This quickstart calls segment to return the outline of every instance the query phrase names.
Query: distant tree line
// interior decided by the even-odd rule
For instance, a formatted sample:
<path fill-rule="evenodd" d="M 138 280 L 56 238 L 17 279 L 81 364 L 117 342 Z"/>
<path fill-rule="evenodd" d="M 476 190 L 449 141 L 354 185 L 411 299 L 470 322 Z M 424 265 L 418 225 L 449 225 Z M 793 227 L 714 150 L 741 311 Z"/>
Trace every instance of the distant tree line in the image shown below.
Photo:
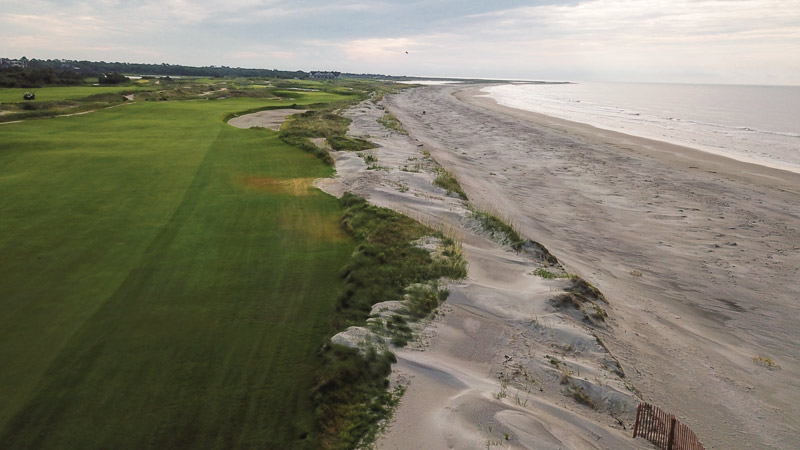
<path fill-rule="evenodd" d="M 148 64 L 98 61 L 100 62 L 53 59 L 29 59 L 23 57 L 19 60 L 0 59 L 0 87 L 17 87 L 34 88 L 46 85 L 71 85 L 83 83 L 86 78 L 99 77 L 101 82 L 123 82 L 116 75 L 123 74 L 130 74 L 160 76 L 191 76 L 220 78 L 225 77 L 307 79 L 310 73 L 302 71 L 288 71 L 273 69 L 257 69 L 222 66 L 208 66 L 200 67 L 169 64 Z M 374 78 L 395 79 L 399 78 L 376 74 L 361 74 L 341 73 L 344 78 Z M 11 62 L 22 64 L 20 66 L 10 66 Z M 114 74 L 112 79 L 107 78 Z"/>
<path fill-rule="evenodd" d="M 72 85 L 82 84 L 84 75 L 73 71 L 65 70 L 58 70 L 46 68 L 26 69 L 18 67 L 0 69 L 0 87 L 11 88 L 37 88 L 45 86 Z"/>
<path fill-rule="evenodd" d="M 68 60 L 47 60 L 29 59 L 27 63 L 28 68 L 47 68 L 57 70 L 68 70 L 79 72 L 85 76 L 98 76 L 102 74 L 115 73 L 166 76 L 170 75 L 177 76 L 226 77 L 295 78 L 308 78 L 308 73 L 301 71 L 287 71 L 272 69 L 256 69 L 221 66 L 211 66 L 199 67 L 168 64 L 148 64 L 99 61 L 101 62 Z"/>

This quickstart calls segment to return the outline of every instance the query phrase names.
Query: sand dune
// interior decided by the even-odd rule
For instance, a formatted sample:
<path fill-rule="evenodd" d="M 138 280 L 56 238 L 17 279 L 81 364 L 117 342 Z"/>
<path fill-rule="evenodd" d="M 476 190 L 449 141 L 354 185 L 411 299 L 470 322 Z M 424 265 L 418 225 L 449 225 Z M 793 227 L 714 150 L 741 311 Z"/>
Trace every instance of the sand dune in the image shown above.
<path fill-rule="evenodd" d="M 433 185 L 436 163 L 424 154 L 428 150 L 411 137 L 386 130 L 376 121 L 385 111 L 368 101 L 344 113 L 353 119 L 349 134 L 369 138 L 381 147 L 372 151 L 382 169 L 370 170 L 358 154 L 333 151 L 339 177 L 317 181 L 320 188 L 338 196 L 347 189 L 368 198 L 372 203 L 393 208 L 459 237 L 468 263 L 468 279 L 449 286 L 451 293 L 442 313 L 420 333 L 420 340 L 397 352 L 399 362 L 395 368 L 395 381 L 409 385 L 395 419 L 378 443 L 378 448 L 398 449 L 481 448 L 500 446 L 507 448 L 649 448 L 644 441 L 629 438 L 637 399 L 615 359 L 601 343 L 610 330 L 604 322 L 587 317 L 605 306 L 600 299 L 575 300 L 562 305 L 558 298 L 575 298 L 571 291 L 576 281 L 564 278 L 548 280 L 530 273 L 543 266 L 556 273 L 564 273 L 560 265 L 543 259 L 537 246 L 528 243 L 519 254 L 497 236 L 491 237 L 472 216 L 465 202 Z M 363 330 L 352 330 L 352 335 L 364 339 Z M 347 341 L 347 332 L 339 337 Z"/>

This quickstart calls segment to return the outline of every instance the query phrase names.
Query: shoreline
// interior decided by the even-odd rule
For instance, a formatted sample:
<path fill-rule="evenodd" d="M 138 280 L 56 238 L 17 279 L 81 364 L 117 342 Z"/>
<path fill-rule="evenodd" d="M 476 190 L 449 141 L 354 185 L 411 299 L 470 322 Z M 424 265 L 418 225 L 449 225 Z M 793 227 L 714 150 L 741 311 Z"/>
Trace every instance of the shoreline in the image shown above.
<path fill-rule="evenodd" d="M 754 161 L 745 161 L 732 156 L 651 138 L 643 137 L 598 127 L 587 123 L 577 122 L 548 115 L 503 105 L 482 90 L 485 86 L 469 87 L 456 91 L 453 95 L 461 101 L 524 120 L 531 121 L 568 133 L 583 136 L 591 139 L 610 140 L 639 147 L 631 150 L 648 151 L 649 155 L 660 157 L 662 162 L 676 164 L 683 162 L 682 168 L 690 169 L 694 168 L 729 172 L 735 171 L 765 180 L 776 180 L 775 186 L 784 187 L 800 194 L 800 169 L 781 168 Z"/>
<path fill-rule="evenodd" d="M 460 98 L 465 101 L 470 101 L 474 103 L 484 97 L 490 99 L 495 103 L 497 107 L 510 109 L 528 113 L 548 118 L 554 121 L 559 121 L 584 127 L 589 127 L 594 130 L 613 133 L 613 136 L 625 136 L 659 143 L 657 145 L 668 145 L 709 154 L 732 160 L 741 163 L 754 165 L 781 171 L 785 171 L 800 174 L 800 166 L 789 163 L 776 163 L 768 161 L 763 161 L 756 158 L 745 156 L 738 156 L 734 154 L 730 154 L 710 148 L 694 147 L 689 144 L 661 139 L 656 137 L 633 134 L 624 131 L 607 128 L 589 123 L 572 120 L 506 105 L 504 105 L 489 93 L 482 91 L 487 85 L 472 89 L 468 89 L 472 98 L 468 100 L 466 96 Z M 485 105 L 487 108 L 492 106 Z M 495 84 L 490 86 L 499 86 Z"/>
<path fill-rule="evenodd" d="M 708 448 L 797 447 L 800 428 L 800 367 L 796 336 L 796 295 L 800 261 L 799 198 L 800 174 L 739 161 L 690 148 L 631 136 L 499 105 L 491 98 L 473 96 L 484 86 L 419 88 L 389 97 L 384 103 L 411 135 L 460 180 L 471 201 L 510 220 L 525 235 L 545 245 L 568 269 L 595 284 L 609 299 L 610 334 L 602 337 L 645 399 L 673 413 L 693 429 Z M 759 355 L 774 358 L 782 368 L 770 371 L 754 362 Z"/>

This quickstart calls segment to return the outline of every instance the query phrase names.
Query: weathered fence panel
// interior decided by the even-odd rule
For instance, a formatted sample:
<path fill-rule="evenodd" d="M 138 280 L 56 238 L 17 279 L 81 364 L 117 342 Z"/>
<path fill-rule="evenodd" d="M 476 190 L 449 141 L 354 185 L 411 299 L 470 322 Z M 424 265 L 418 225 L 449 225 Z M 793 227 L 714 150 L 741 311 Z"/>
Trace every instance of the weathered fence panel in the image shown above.
<path fill-rule="evenodd" d="M 643 402 L 638 405 L 633 434 L 633 438 L 640 437 L 645 438 L 663 450 L 704 450 L 704 447 L 692 430 L 687 426 L 679 422 L 674 415 L 667 413 L 655 406 Z"/>

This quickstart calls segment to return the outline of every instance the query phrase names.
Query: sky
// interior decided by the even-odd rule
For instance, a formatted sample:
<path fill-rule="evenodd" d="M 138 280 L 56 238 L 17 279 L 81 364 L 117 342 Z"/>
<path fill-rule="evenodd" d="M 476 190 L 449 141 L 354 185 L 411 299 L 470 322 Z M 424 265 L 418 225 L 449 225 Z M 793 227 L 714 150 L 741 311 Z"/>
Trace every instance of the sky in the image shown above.
<path fill-rule="evenodd" d="M 622 81 L 800 85 L 800 0 L 591 0 L 579 1 L 453 0 L 395 1 L 341 0 L 0 0 L 0 56 L 14 58 L 67 59 L 208 66 L 213 65 L 291 70 L 319 70 L 396 75 L 572 81 Z"/>

